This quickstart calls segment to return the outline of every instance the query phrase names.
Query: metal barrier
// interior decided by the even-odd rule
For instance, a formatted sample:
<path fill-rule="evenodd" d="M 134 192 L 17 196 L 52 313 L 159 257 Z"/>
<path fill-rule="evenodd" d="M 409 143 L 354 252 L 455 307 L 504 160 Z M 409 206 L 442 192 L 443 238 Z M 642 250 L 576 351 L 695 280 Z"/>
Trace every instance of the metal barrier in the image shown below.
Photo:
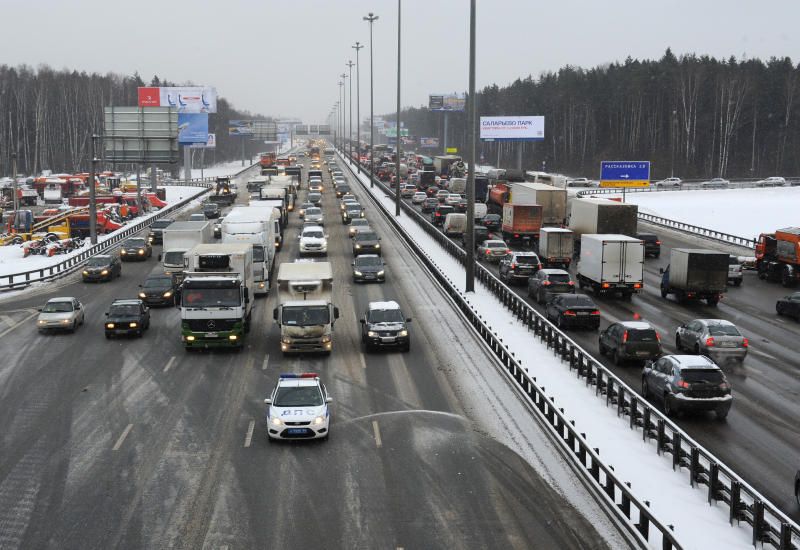
<path fill-rule="evenodd" d="M 21 288 L 36 282 L 42 282 L 56 279 L 67 275 L 79 269 L 88 258 L 112 249 L 120 242 L 148 227 L 156 220 L 183 208 L 192 201 L 211 191 L 211 187 L 207 180 L 213 181 L 214 178 L 197 179 L 189 182 L 188 186 L 199 187 L 206 187 L 205 191 L 194 196 L 180 201 L 161 210 L 152 217 L 122 228 L 114 232 L 106 239 L 58 263 L 46 267 L 8 275 L 0 275 L 0 290 L 5 290 Z M 237 177 L 253 167 L 251 165 L 232 176 Z M 185 180 L 182 186 L 187 186 Z"/>
<path fill-rule="evenodd" d="M 781 550 L 800 550 L 800 527 L 711 453 L 696 442 L 656 408 L 561 331 L 483 266 L 475 263 L 476 277 L 540 340 L 589 386 L 594 386 L 596 396 L 615 408 L 618 416 L 628 417 L 630 429 L 641 429 L 643 440 L 656 440 L 656 453 L 671 455 L 673 469 L 686 471 L 691 486 L 706 485 L 708 504 L 721 502 L 728 506 L 730 524 L 745 522 L 752 527 L 752 544 L 762 543 Z M 639 501 L 603 462 L 563 413 L 525 371 L 520 361 L 502 342 L 499 335 L 486 326 L 479 314 L 472 309 L 465 297 L 402 227 L 392 214 L 369 193 L 371 199 L 430 270 L 433 275 L 486 342 L 520 387 L 532 400 L 540 414 L 569 449 L 584 473 L 607 497 L 615 512 L 634 524 L 637 533 L 647 542 L 651 542 L 650 526 L 662 536 L 662 549 L 679 548 L 671 526 L 662 525 L 649 511 L 648 503 Z M 467 254 L 407 203 L 401 200 L 401 208 L 451 255 L 464 265 Z M 372 182 L 390 196 L 395 193 L 374 177 Z M 342 159 L 362 186 L 367 187 L 355 174 L 344 156 L 340 154 Z"/>

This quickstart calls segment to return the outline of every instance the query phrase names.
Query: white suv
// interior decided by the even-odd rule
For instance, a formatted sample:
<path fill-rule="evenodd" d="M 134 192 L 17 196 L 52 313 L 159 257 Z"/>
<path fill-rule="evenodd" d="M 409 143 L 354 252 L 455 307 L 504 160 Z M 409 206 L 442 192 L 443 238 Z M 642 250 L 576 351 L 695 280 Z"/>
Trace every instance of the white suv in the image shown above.
<path fill-rule="evenodd" d="M 323 227 L 314 225 L 304 227 L 300 236 L 298 237 L 300 241 L 299 251 L 300 255 L 318 254 L 327 255 L 327 236 L 325 235 Z"/>

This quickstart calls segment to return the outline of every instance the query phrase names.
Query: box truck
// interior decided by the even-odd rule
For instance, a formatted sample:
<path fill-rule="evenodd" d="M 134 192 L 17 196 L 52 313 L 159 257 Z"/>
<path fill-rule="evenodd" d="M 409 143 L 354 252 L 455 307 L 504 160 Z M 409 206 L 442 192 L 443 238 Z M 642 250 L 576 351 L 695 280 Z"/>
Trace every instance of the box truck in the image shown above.
<path fill-rule="evenodd" d="M 591 287 L 596 294 L 619 293 L 625 298 L 630 298 L 632 294 L 640 292 L 643 286 L 644 243 L 640 240 L 625 235 L 613 234 L 583 234 L 581 238 L 581 257 L 577 269 L 577 277 L 580 288 Z"/>
<path fill-rule="evenodd" d="M 664 299 L 671 294 L 675 296 L 678 302 L 693 300 L 705 300 L 710 305 L 717 305 L 723 294 L 727 289 L 729 253 L 703 249 L 689 249 L 675 248 L 670 250 L 670 263 L 666 269 L 659 269 L 662 276 L 661 285 L 661 294 Z"/>

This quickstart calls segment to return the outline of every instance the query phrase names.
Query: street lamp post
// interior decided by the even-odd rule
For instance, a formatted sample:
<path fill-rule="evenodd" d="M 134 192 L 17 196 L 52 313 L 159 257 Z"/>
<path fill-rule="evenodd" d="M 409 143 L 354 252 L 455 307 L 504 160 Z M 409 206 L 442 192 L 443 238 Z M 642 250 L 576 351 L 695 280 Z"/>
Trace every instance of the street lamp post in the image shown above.
<path fill-rule="evenodd" d="M 360 79 L 359 50 L 365 47 L 358 42 L 352 47 L 356 52 L 357 85 L 356 88 L 356 130 L 357 137 L 356 144 L 356 150 L 358 161 L 356 165 L 358 171 L 360 174 L 360 157 L 361 159 L 360 150 Z"/>
<path fill-rule="evenodd" d="M 476 0 L 470 0 L 470 34 L 469 57 L 469 94 L 470 104 L 467 118 L 468 134 L 469 141 L 467 146 L 468 168 L 467 194 L 466 261 L 465 271 L 466 273 L 465 292 L 474 292 L 475 247 L 474 242 L 475 187 L 476 133 L 476 110 L 477 99 L 475 93 L 475 50 Z"/>
<path fill-rule="evenodd" d="M 348 146 L 349 154 L 349 159 L 352 163 L 352 139 L 353 135 L 352 128 L 352 104 L 353 100 L 352 95 L 352 68 L 355 64 L 350 59 L 347 64 L 349 71 L 349 113 L 349 129 L 348 134 L 349 148 Z"/>
<path fill-rule="evenodd" d="M 17 214 L 19 207 L 18 189 L 17 176 L 17 156 L 16 152 L 12 152 L 11 155 L 12 164 L 13 192 L 13 206 L 16 218 Z"/>
<path fill-rule="evenodd" d="M 374 21 L 378 20 L 379 16 L 375 15 L 371 12 L 369 12 L 368 16 L 364 16 L 363 20 L 368 21 L 370 25 L 370 149 L 369 153 L 370 159 L 370 183 L 371 187 L 374 187 L 374 137 L 373 104 L 374 97 L 373 94 L 373 25 Z"/>
<path fill-rule="evenodd" d="M 396 134 L 396 164 L 395 215 L 400 216 L 400 184 L 401 176 L 400 172 L 401 156 L 401 70 L 401 0 L 398 0 L 398 30 L 397 39 L 398 43 L 397 56 L 397 111 Z"/>
<path fill-rule="evenodd" d="M 342 88 L 341 103 L 341 135 L 343 139 L 341 142 L 340 148 L 343 150 L 345 149 L 345 145 L 344 138 L 346 130 L 346 124 L 345 120 L 346 112 L 346 82 L 347 76 L 345 72 L 340 75 L 341 80 L 340 84 Z"/>

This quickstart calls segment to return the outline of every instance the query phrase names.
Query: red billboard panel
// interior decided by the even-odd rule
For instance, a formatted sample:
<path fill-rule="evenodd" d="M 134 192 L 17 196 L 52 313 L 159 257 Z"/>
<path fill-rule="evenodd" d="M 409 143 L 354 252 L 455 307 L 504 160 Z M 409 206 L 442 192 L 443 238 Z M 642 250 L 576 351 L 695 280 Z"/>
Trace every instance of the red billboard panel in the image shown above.
<path fill-rule="evenodd" d="M 160 87 L 138 87 L 138 107 L 144 107 L 161 106 L 160 97 Z"/>

